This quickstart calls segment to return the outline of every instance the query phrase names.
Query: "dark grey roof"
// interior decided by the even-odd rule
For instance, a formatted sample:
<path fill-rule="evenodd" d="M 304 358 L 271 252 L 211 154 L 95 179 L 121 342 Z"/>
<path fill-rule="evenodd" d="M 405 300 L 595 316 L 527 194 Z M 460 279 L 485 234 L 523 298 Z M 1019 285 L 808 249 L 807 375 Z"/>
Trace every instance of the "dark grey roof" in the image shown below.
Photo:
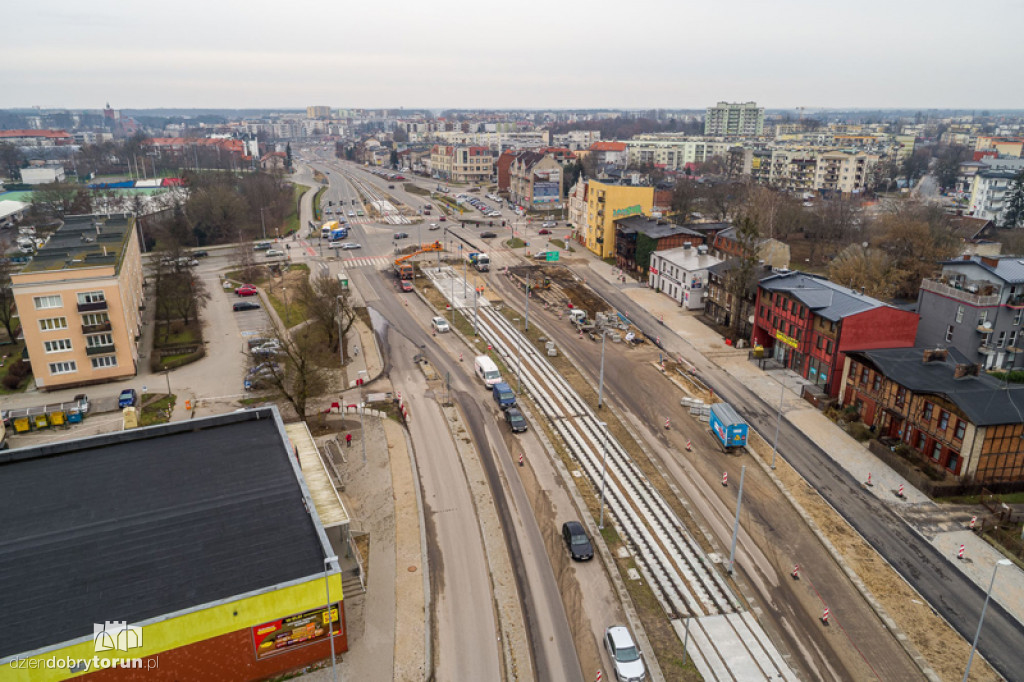
<path fill-rule="evenodd" d="M 954 378 L 954 371 L 957 364 L 970 364 L 963 355 L 950 348 L 946 359 L 923 362 L 924 347 L 903 348 L 857 351 L 847 351 L 847 355 L 857 360 L 867 360 L 890 379 L 916 393 L 939 395 L 956 404 L 967 416 L 972 423 L 982 426 L 1024 423 L 1024 386 L 1017 384 L 1005 384 L 982 371 L 980 375 Z"/>
<path fill-rule="evenodd" d="M 1024 256 L 1015 256 L 1011 255 L 996 257 L 985 257 L 973 255 L 968 259 L 958 259 L 943 261 L 940 265 L 975 265 L 995 275 L 1007 283 L 1012 284 L 1024 283 Z M 996 266 L 992 265 L 985 260 L 996 260 Z"/>
<path fill-rule="evenodd" d="M 0 639 L 0 658 L 46 647 L 93 634 L 93 623 L 119 619 L 133 623 L 322 573 L 324 553 L 317 524 L 308 512 L 276 409 L 267 408 L 0 453 L 0 610 L 9 624 L 16 624 L 17 635 Z"/>
<path fill-rule="evenodd" d="M 703 239 L 703 234 L 699 232 L 663 219 L 640 215 L 615 220 L 617 232 L 621 234 L 630 234 L 639 233 L 655 239 L 682 234 L 697 237 Z"/>
<path fill-rule="evenodd" d="M 838 321 L 848 316 L 885 306 L 882 302 L 848 288 L 836 284 L 822 277 L 795 271 L 776 275 L 761 280 L 759 286 L 768 291 L 785 293 L 797 299 L 819 316 L 832 321 Z"/>

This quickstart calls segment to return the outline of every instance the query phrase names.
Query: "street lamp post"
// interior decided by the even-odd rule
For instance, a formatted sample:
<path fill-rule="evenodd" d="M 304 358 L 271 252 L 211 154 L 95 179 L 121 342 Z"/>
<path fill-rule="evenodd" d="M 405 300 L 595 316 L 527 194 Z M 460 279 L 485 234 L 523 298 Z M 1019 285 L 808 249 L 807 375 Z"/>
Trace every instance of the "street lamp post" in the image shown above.
<path fill-rule="evenodd" d="M 287 331 L 290 317 L 288 308 L 288 304 L 287 287 L 282 287 L 282 295 L 284 300 L 285 310 L 285 319 L 284 321 L 285 331 Z"/>
<path fill-rule="evenodd" d="M 602 328 L 601 335 L 601 360 L 599 378 L 599 384 L 598 407 L 600 409 L 603 405 L 603 387 L 604 371 L 605 349 L 605 344 L 606 330 Z"/>
<path fill-rule="evenodd" d="M 344 365 L 343 341 L 342 334 L 342 317 L 341 313 L 343 296 L 340 295 L 336 297 L 336 310 L 338 322 L 339 346 L 339 359 L 340 365 Z"/>
<path fill-rule="evenodd" d="M 325 586 L 327 602 L 328 637 L 330 642 L 332 669 L 332 675 L 335 682 L 338 680 L 334 639 L 334 623 L 329 584 L 329 572 L 331 568 L 331 564 L 338 562 L 338 556 L 332 556 L 324 558 L 324 570 Z M 339 615 L 338 613 L 340 627 L 340 612 Z"/>
<path fill-rule="evenodd" d="M 264 240 L 266 240 L 266 233 L 265 218 L 264 214 L 265 208 L 261 206 L 260 210 L 262 229 L 262 235 Z"/>
<path fill-rule="evenodd" d="M 1009 559 L 1000 559 L 994 565 L 989 587 L 986 596 L 980 616 L 977 630 L 974 638 L 964 674 L 962 682 L 967 682 L 970 670 L 977 645 L 982 629 L 984 619 L 998 569 L 1001 566 L 1006 566 L 1012 563 Z"/>
<path fill-rule="evenodd" d="M 602 472 L 601 483 L 600 506 L 600 512 L 599 529 L 603 531 L 604 527 L 603 521 L 604 519 L 604 509 L 606 478 L 606 469 L 607 447 L 602 441 Z M 608 423 L 604 422 L 599 422 L 599 426 L 603 429 L 606 429 Z"/>

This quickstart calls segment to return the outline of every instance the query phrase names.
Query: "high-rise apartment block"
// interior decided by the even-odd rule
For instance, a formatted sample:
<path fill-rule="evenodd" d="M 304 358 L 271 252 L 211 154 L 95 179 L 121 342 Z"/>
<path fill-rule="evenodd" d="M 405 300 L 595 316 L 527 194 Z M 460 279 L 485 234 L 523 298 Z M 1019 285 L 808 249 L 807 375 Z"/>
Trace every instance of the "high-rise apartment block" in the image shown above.
<path fill-rule="evenodd" d="M 741 136 L 758 136 L 762 134 L 764 122 L 764 109 L 754 102 L 738 103 L 719 102 L 716 106 L 707 108 L 705 123 L 705 135 L 718 136 L 732 135 Z"/>

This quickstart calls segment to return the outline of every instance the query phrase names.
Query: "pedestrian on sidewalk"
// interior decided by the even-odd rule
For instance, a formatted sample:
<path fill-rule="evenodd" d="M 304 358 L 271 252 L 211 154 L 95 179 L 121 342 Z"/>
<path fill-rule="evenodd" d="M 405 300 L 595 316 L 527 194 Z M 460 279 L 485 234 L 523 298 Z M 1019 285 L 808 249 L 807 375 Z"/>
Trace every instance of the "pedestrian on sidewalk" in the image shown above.
<path fill-rule="evenodd" d="M 353 434 L 350 433 L 346 434 L 346 439 L 347 447 L 351 448 L 352 439 L 352 435 Z"/>

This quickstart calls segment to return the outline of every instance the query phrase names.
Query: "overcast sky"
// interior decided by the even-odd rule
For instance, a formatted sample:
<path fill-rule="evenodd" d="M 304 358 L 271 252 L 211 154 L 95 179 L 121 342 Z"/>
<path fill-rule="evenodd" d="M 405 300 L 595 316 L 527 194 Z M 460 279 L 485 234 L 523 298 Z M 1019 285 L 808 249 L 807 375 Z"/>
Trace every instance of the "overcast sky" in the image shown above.
<path fill-rule="evenodd" d="M 767 108 L 797 107 L 1024 108 L 1020 71 L 1024 0 L 866 0 L 854 3 L 831 0 L 594 0 L 590 1 L 348 0 L 176 0 L 172 2 L 137 0 L 30 0 L 10 3 L 4 10 L 4 48 L 0 74 L 0 107 L 102 108 L 195 107 L 228 108 L 293 108 L 316 104 L 334 107 L 480 108 L 702 108 L 719 101 L 756 101 Z"/>

